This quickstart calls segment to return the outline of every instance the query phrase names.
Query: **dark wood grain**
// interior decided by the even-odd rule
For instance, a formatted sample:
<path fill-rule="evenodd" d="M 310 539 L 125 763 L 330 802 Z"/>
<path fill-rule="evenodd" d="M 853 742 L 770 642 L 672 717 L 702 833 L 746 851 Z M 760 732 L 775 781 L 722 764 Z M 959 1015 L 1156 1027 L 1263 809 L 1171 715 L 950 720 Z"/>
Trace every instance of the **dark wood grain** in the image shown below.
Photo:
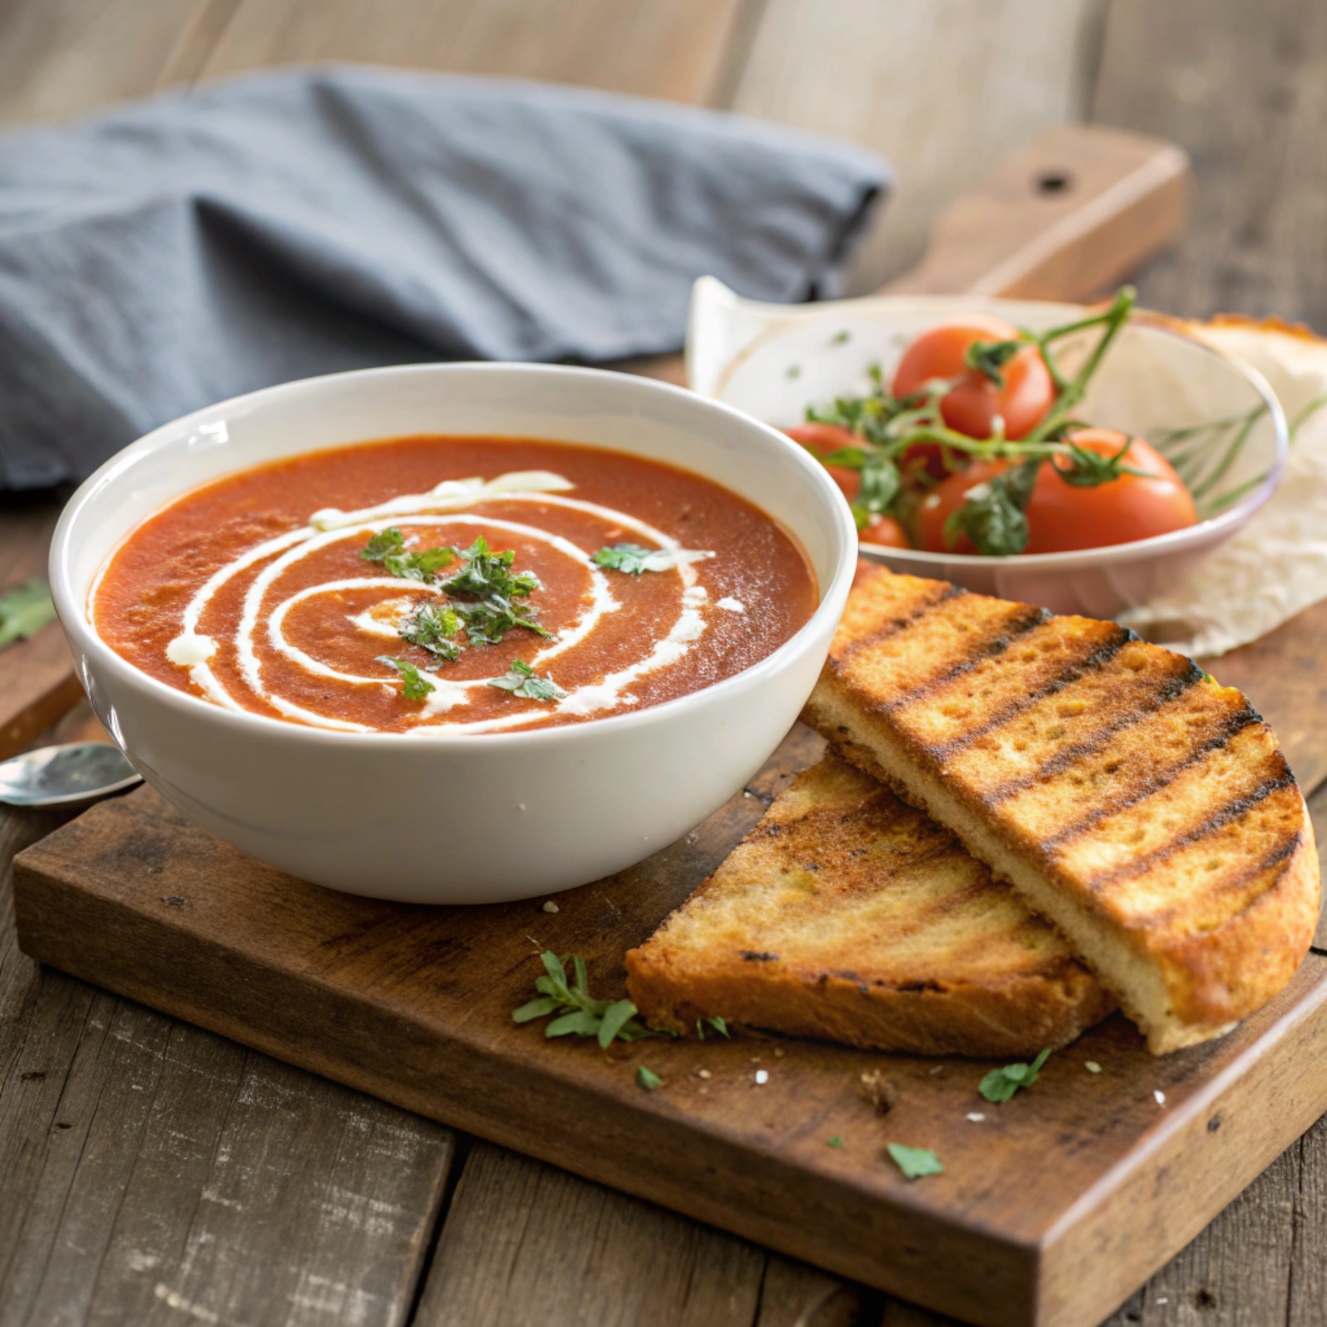
<path fill-rule="evenodd" d="M 546 1039 L 508 1017 L 532 988 L 538 947 L 584 954 L 600 991 L 621 993 L 621 957 L 721 859 L 795 769 L 816 756 L 818 741 L 799 729 L 753 784 L 687 839 L 621 876 L 562 896 L 555 916 L 533 903 L 469 909 L 420 909 L 329 893 L 253 863 L 208 837 L 146 790 L 94 809 L 19 857 L 16 894 L 21 942 L 41 959 L 317 1072 L 851 1277 L 981 1323 L 1092 1324 L 1199 1229 L 1312 1122 L 1327 1102 L 1327 960 L 1311 957 L 1288 992 L 1228 1039 L 1158 1061 L 1124 1020 L 1114 1017 L 1050 1062 L 1041 1089 L 1006 1109 L 985 1106 L 974 1090 L 987 1065 L 891 1057 L 885 1066 L 900 1099 L 883 1123 L 860 1092 L 861 1073 L 882 1067 L 878 1057 L 840 1047 L 743 1039 L 717 1044 L 646 1042 L 609 1049 Z M 943 1179 L 908 1186 L 881 1154 L 888 1140 L 936 1148 L 949 1167 Z M 473 1254 L 451 1254 L 445 1240 L 434 1276 L 472 1286 Z M 643 1062 L 665 1079 L 661 1092 L 644 1093 L 632 1078 Z M 529 1201 L 539 1230 L 559 1205 Z M 705 1253 L 724 1267 L 729 1254 L 717 1245 Z"/>

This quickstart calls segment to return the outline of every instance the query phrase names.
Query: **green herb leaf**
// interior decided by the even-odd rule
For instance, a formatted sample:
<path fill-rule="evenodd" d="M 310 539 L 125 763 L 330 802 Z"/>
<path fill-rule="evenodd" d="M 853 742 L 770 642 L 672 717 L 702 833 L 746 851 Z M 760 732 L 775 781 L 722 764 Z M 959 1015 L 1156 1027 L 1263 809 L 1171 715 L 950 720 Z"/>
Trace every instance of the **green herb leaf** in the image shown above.
<path fill-rule="evenodd" d="M 523 1023 L 537 1018 L 544 1017 L 553 1012 L 559 1007 L 559 1001 L 553 996 L 543 996 L 532 1000 L 514 1010 L 512 1016 L 514 1022 Z"/>
<path fill-rule="evenodd" d="M 461 627 L 461 619 L 451 607 L 427 603 L 399 626 L 398 633 L 403 641 L 428 651 L 439 661 L 455 661 L 459 656 L 463 648 L 454 639 Z"/>
<path fill-rule="evenodd" d="M 1015 340 L 1003 340 L 990 342 L 978 341 L 971 344 L 965 355 L 965 365 L 986 377 L 998 387 L 1003 388 L 1005 384 L 1001 368 L 1023 348 L 1025 343 Z"/>
<path fill-rule="evenodd" d="M 56 616 L 47 583 L 37 577 L 0 595 L 0 649 L 20 639 L 28 639 Z"/>
<path fill-rule="evenodd" d="M 845 329 L 839 331 L 832 339 L 831 344 L 838 345 L 845 344 L 851 340 L 851 332 Z"/>
<path fill-rule="evenodd" d="M 515 605 L 508 599 L 496 593 L 477 603 L 457 602 L 452 605 L 453 610 L 465 624 L 469 643 L 478 647 L 499 643 L 509 631 L 519 628 L 528 629 L 546 640 L 552 634 L 537 622 L 537 609 L 527 605 Z"/>
<path fill-rule="evenodd" d="M 890 1143 L 887 1148 L 888 1154 L 909 1181 L 925 1176 L 943 1174 L 944 1168 L 934 1151 Z"/>
<path fill-rule="evenodd" d="M 730 1039 L 730 1033 L 725 1019 L 719 1016 L 697 1018 L 696 1027 L 698 1039 L 703 1041 L 705 1037 L 705 1027 L 707 1026 L 724 1037 Z"/>
<path fill-rule="evenodd" d="M 392 527 L 383 530 L 372 536 L 368 543 L 360 553 L 361 558 L 368 561 L 381 562 L 390 554 L 398 552 L 404 548 L 404 539 L 399 528 Z"/>
<path fill-rule="evenodd" d="M 435 684 L 421 673 L 416 666 L 408 661 L 388 656 L 379 656 L 377 661 L 391 667 L 401 674 L 404 680 L 402 692 L 405 699 L 413 701 L 421 701 L 430 693 L 436 690 Z"/>
<path fill-rule="evenodd" d="M 1043 459 L 1034 457 L 984 483 L 976 485 L 968 491 L 964 502 L 951 513 L 944 528 L 946 542 L 952 547 L 965 533 L 983 555 L 1008 556 L 1022 552 L 1026 546 L 1029 532 L 1025 513 Z"/>
<path fill-rule="evenodd" d="M 647 1067 L 642 1065 L 637 1069 L 636 1080 L 637 1084 L 646 1091 L 654 1091 L 662 1086 L 662 1079 Z"/>
<path fill-rule="evenodd" d="M 489 679 L 488 685 L 507 691 L 515 695 L 542 702 L 558 700 L 566 696 L 566 692 L 549 679 L 537 676 L 529 665 L 519 658 L 512 662 L 509 672 L 502 677 Z"/>
<path fill-rule="evenodd" d="M 592 555 L 592 559 L 597 565 L 627 574 L 638 575 L 647 572 L 664 572 L 675 568 L 679 565 L 708 555 L 691 550 L 677 549 L 653 549 L 634 544 L 619 544 L 614 546 L 602 548 Z"/>
<path fill-rule="evenodd" d="M 549 1038 L 571 1034 L 583 1036 L 597 1035 L 601 1020 L 599 1015 L 588 1009 L 576 1009 L 553 1020 L 545 1027 L 545 1036 Z"/>
<path fill-rule="evenodd" d="M 597 1032 L 598 1042 L 602 1048 L 606 1048 L 620 1033 L 622 1029 L 639 1011 L 632 1001 L 624 999 L 611 1004 L 604 1012 Z"/>
<path fill-rule="evenodd" d="M 528 597 L 533 590 L 540 588 L 539 580 L 531 571 L 514 574 L 510 571 L 515 555 L 514 549 L 492 554 L 484 537 L 480 535 L 471 546 L 460 554 L 465 563 L 463 569 L 443 583 L 442 589 L 450 596 L 463 595 L 483 600 L 496 595 L 508 601 Z"/>
<path fill-rule="evenodd" d="M 604 1049 L 615 1039 L 628 1042 L 660 1034 L 636 1020 L 637 1009 L 630 1000 L 608 1001 L 595 999 L 590 995 L 587 968 L 581 955 L 571 955 L 561 958 L 553 951 L 543 951 L 540 958 L 545 970 L 533 983 L 541 996 L 520 1006 L 513 1012 L 513 1020 L 522 1023 L 553 1014 L 558 1015 L 545 1028 L 546 1036 L 555 1037 L 566 1035 L 595 1036 Z M 571 966 L 572 978 L 568 978 L 567 965 Z"/>
<path fill-rule="evenodd" d="M 826 1140 L 826 1145 L 833 1148 L 840 1149 L 844 1148 L 844 1143 L 840 1135 L 836 1135 Z"/>
<path fill-rule="evenodd" d="M 884 513 L 900 491 L 900 478 L 897 466 L 891 461 L 879 459 L 870 459 L 862 466 L 860 488 L 855 504 L 872 513 Z"/>
<path fill-rule="evenodd" d="M 385 568 L 390 575 L 420 582 L 427 582 L 435 578 L 436 573 L 455 559 L 455 550 L 448 547 L 433 547 L 419 552 L 395 552 L 387 554 L 382 560 Z"/>
<path fill-rule="evenodd" d="M 982 1078 L 979 1088 L 981 1095 L 987 1100 L 996 1104 L 1008 1102 L 1020 1088 L 1029 1087 L 1035 1082 L 1051 1051 L 1045 1048 L 1031 1064 L 1019 1063 L 992 1070 Z"/>

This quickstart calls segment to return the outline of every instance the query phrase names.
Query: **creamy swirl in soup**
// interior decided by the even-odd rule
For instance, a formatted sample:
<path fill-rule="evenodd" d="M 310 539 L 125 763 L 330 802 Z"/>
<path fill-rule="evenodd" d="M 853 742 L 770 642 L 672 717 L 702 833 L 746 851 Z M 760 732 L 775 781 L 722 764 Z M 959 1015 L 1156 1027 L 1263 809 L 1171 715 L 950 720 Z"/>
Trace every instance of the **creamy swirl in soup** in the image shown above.
<path fill-rule="evenodd" d="M 361 444 L 294 457 L 227 476 L 177 498 L 134 530 L 109 560 L 89 599 L 91 624 L 112 649 L 150 676 L 226 708 L 345 732 L 482 733 L 577 722 L 656 705 L 731 676 L 771 653 L 807 622 L 819 599 L 814 574 L 794 539 L 745 499 L 692 473 L 622 453 L 537 440 L 424 436 Z"/>

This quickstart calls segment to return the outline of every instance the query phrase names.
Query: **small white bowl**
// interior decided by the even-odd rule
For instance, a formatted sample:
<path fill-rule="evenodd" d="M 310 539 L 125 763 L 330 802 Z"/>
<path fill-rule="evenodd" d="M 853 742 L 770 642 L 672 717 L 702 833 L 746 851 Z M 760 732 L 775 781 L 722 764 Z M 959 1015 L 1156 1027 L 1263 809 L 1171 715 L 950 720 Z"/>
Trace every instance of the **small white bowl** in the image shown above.
<path fill-rule="evenodd" d="M 1036 604 L 1054 611 L 1114 619 L 1145 603 L 1236 530 L 1272 495 L 1284 472 L 1288 449 L 1287 425 L 1279 403 L 1263 377 L 1248 365 L 1144 312 L 1124 327 L 1093 379 L 1079 413 L 1090 422 L 1159 441 L 1169 431 L 1262 408 L 1262 414 L 1217 492 L 1249 485 L 1248 493 L 1218 514 L 1187 529 L 1149 539 L 1088 550 L 997 558 L 862 545 L 863 555 L 898 572 L 950 581 L 973 591 Z M 694 289 L 687 345 L 688 380 L 695 389 L 780 427 L 801 422 L 807 403 L 827 403 L 836 395 L 863 395 L 870 389 L 869 366 L 879 362 L 888 381 L 904 347 L 922 331 L 968 314 L 993 316 L 1040 331 L 1084 317 L 1083 306 L 971 296 L 874 297 L 797 308 L 746 301 L 712 278 L 703 278 Z M 1067 364 L 1097 336 L 1093 333 L 1063 346 Z"/>
<path fill-rule="evenodd" d="M 777 431 L 724 405 L 658 382 L 609 372 L 548 366 L 455 364 L 380 369 L 289 383 L 216 405 L 159 428 L 106 462 L 72 497 L 56 528 L 49 561 L 53 597 L 85 689 L 98 716 L 148 782 L 211 833 L 258 859 L 329 888 L 422 904 L 498 902 L 559 892 L 626 868 L 669 844 L 707 817 L 753 775 L 787 732 L 815 683 L 846 600 L 857 553 L 848 505 L 821 466 Z M 819 607 L 805 627 L 770 656 L 730 679 L 652 708 L 556 728 L 466 736 L 339 733 L 226 710 L 151 679 L 113 652 L 92 630 L 86 613 L 89 590 L 106 557 L 132 528 L 170 499 L 208 480 L 272 459 L 358 441 L 419 433 L 528 436 L 621 450 L 685 467 L 743 494 L 790 531 L 806 550 L 822 587 Z"/>

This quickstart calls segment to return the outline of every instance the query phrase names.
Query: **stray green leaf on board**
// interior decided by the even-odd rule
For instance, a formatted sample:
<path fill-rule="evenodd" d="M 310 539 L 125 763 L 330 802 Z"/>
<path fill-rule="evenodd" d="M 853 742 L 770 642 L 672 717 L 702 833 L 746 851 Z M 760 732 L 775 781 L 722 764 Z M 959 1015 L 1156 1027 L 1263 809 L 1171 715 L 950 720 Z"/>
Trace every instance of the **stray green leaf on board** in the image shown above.
<path fill-rule="evenodd" d="M 844 1143 L 840 1135 L 836 1135 L 826 1140 L 826 1145 L 833 1148 L 840 1149 L 844 1148 Z"/>
<path fill-rule="evenodd" d="M 55 610 L 46 581 L 35 578 L 0 595 L 0 649 L 21 639 L 28 639 L 55 617 Z"/>
<path fill-rule="evenodd" d="M 981 1095 L 987 1100 L 996 1104 L 1008 1102 L 1020 1088 L 1031 1087 L 1052 1051 L 1044 1049 L 1031 1064 L 1020 1063 L 993 1070 L 986 1074 L 981 1081 L 979 1088 Z"/>
<path fill-rule="evenodd" d="M 724 1037 L 731 1039 L 726 1020 L 720 1016 L 697 1018 L 696 1027 L 698 1039 L 703 1041 L 705 1037 L 705 1030 L 707 1026 Z"/>
<path fill-rule="evenodd" d="M 638 1085 L 647 1091 L 656 1091 L 662 1084 L 662 1079 L 647 1067 L 642 1065 L 637 1069 L 636 1080 Z"/>
<path fill-rule="evenodd" d="M 560 957 L 549 950 L 539 955 L 545 971 L 534 983 L 539 996 L 518 1007 L 512 1014 L 513 1022 L 523 1023 L 554 1014 L 559 1015 L 545 1026 L 545 1035 L 550 1038 L 564 1035 L 595 1036 L 600 1046 L 606 1048 L 615 1039 L 627 1042 L 659 1034 L 636 1021 L 637 1007 L 629 1000 L 610 1001 L 594 999 L 589 993 L 587 968 L 579 954 Z M 568 976 L 568 965 L 573 975 Z"/>
<path fill-rule="evenodd" d="M 887 1148 L 888 1154 L 909 1181 L 925 1176 L 943 1174 L 944 1168 L 934 1151 L 890 1143 Z"/>

